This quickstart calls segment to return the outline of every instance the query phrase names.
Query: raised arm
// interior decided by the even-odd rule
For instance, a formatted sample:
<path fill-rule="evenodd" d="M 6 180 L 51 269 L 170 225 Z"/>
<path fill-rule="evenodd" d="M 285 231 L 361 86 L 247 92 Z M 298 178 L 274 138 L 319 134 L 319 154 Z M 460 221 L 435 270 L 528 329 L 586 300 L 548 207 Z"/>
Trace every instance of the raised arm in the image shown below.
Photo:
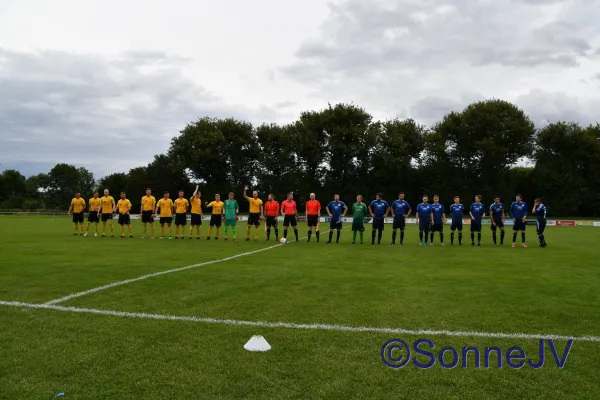
<path fill-rule="evenodd" d="M 249 199 L 246 193 L 249 188 L 248 185 L 245 185 L 243 195 L 244 199 L 249 200 Z"/>

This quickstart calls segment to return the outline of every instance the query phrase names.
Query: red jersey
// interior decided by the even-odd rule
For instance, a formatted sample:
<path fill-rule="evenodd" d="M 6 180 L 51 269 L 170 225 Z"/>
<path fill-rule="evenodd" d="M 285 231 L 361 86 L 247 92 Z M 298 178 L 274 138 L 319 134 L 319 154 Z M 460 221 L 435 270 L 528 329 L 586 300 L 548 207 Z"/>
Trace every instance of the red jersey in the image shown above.
<path fill-rule="evenodd" d="M 319 214 L 321 209 L 321 205 L 319 201 L 317 200 L 309 200 L 306 204 L 306 209 L 307 215 L 317 215 Z"/>
<path fill-rule="evenodd" d="M 295 215 L 296 213 L 296 203 L 294 200 L 288 201 L 287 200 L 282 202 L 282 213 L 285 215 Z"/>
<path fill-rule="evenodd" d="M 270 200 L 272 201 L 267 201 L 265 204 L 265 215 L 268 216 L 277 216 L 278 214 L 279 209 L 280 205 L 278 201 Z"/>

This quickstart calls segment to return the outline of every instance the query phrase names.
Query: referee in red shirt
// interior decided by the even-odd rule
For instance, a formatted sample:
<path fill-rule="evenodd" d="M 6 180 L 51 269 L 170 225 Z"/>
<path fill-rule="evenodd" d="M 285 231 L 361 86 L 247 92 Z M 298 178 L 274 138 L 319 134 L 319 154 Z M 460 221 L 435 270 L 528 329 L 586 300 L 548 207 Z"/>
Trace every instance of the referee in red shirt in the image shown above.
<path fill-rule="evenodd" d="M 287 238 L 288 227 L 291 225 L 294 231 L 296 242 L 300 239 L 298 237 L 297 224 L 298 218 L 297 207 L 296 203 L 293 199 L 293 193 L 289 192 L 287 196 L 287 200 L 283 201 L 281 205 L 281 212 L 284 217 L 284 238 Z"/>
<path fill-rule="evenodd" d="M 269 241 L 270 239 L 271 228 L 274 228 L 275 235 L 277 240 L 279 240 L 279 233 L 277 223 L 277 219 L 280 209 L 279 202 L 275 200 L 275 196 L 272 194 L 268 194 L 268 200 L 265 204 L 264 208 L 266 217 L 266 222 L 265 227 L 267 236 L 266 241 Z"/>

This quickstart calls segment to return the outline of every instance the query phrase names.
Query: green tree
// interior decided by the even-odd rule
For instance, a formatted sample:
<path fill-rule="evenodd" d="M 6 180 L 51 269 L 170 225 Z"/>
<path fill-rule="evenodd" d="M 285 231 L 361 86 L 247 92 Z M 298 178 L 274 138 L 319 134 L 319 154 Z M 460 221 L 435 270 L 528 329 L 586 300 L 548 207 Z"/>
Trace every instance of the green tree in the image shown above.
<path fill-rule="evenodd" d="M 110 195 L 116 198 L 120 196 L 120 191 L 126 191 L 127 187 L 128 179 L 127 174 L 123 173 L 114 173 L 106 176 L 100 179 L 99 184 L 99 190 L 101 197 L 104 190 L 108 188 Z"/>

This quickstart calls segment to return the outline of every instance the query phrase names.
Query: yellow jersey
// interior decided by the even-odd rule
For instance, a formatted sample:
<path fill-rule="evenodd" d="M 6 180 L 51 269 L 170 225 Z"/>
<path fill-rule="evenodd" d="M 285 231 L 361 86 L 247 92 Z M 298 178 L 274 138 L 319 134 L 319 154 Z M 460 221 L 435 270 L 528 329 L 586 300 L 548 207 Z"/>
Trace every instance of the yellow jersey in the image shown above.
<path fill-rule="evenodd" d="M 101 201 L 102 209 L 102 213 L 105 214 L 112 214 L 113 211 L 114 199 L 112 196 L 104 196 L 99 200 Z"/>
<path fill-rule="evenodd" d="M 129 212 L 132 206 L 132 203 L 127 199 L 120 199 L 117 204 L 118 209 L 119 213 L 124 214 Z"/>
<path fill-rule="evenodd" d="M 157 206 L 157 207 L 160 211 L 160 217 L 172 217 L 173 215 L 173 201 L 169 198 L 167 199 L 163 198 L 158 201 Z"/>
<path fill-rule="evenodd" d="M 99 198 L 94 198 L 94 197 L 89 199 L 89 211 L 99 211 L 101 203 L 101 199 Z"/>
<path fill-rule="evenodd" d="M 250 213 L 260 213 L 261 211 L 261 207 L 263 204 L 262 200 L 258 198 L 248 197 L 247 200 L 248 200 L 250 205 L 249 210 Z"/>
<path fill-rule="evenodd" d="M 215 215 L 221 215 L 222 213 L 224 203 L 221 201 L 214 201 L 210 203 L 209 204 L 207 207 L 212 207 L 212 214 Z"/>
<path fill-rule="evenodd" d="M 190 199 L 191 207 L 191 213 L 193 214 L 197 214 L 202 215 L 201 202 L 201 201 L 200 197 L 193 197 Z"/>
<path fill-rule="evenodd" d="M 153 211 L 156 204 L 156 200 L 154 196 L 149 196 L 145 195 L 147 196 L 143 196 L 141 202 L 143 211 Z"/>
<path fill-rule="evenodd" d="M 189 206 L 189 203 L 187 199 L 183 198 L 179 198 L 174 201 L 174 202 L 176 209 L 176 213 L 181 214 L 182 214 L 186 213 Z"/>
<path fill-rule="evenodd" d="M 81 198 L 73 198 L 71 204 L 73 212 L 74 213 L 82 213 L 85 208 L 85 201 L 84 199 L 80 197 Z"/>

